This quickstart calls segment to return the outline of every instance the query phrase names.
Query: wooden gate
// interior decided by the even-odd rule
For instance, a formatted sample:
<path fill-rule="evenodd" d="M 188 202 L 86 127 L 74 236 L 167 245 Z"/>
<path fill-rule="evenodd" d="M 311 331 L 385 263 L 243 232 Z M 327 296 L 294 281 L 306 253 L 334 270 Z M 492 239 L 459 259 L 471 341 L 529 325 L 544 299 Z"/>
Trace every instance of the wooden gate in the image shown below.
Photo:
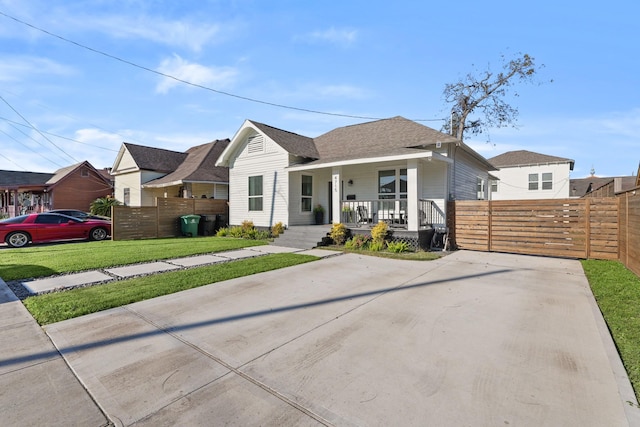
<path fill-rule="evenodd" d="M 507 201 L 457 201 L 449 203 L 447 216 L 449 222 L 450 238 L 458 248 L 462 249 L 577 258 L 618 259 L 619 198 L 591 198 L 586 199 L 513 200 Z"/>

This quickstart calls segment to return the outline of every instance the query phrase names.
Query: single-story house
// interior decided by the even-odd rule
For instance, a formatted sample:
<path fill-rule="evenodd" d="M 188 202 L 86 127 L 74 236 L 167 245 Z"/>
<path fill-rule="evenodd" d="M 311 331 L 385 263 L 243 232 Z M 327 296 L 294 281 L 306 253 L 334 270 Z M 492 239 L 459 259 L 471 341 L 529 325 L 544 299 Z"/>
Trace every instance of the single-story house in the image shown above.
<path fill-rule="evenodd" d="M 490 199 L 495 200 L 553 199 L 570 197 L 570 173 L 574 168 L 574 160 L 570 159 L 523 150 L 507 152 L 489 159 L 490 163 L 499 170 L 491 174 L 498 178 L 490 182 Z"/>
<path fill-rule="evenodd" d="M 458 139 L 402 117 L 395 117 L 335 129 L 313 139 L 251 120 L 244 122 L 218 160 L 217 165 L 228 167 L 230 188 L 229 224 L 236 225 L 250 219 L 258 227 L 269 227 L 281 221 L 285 226 L 314 224 L 318 206 L 323 210 L 322 223 L 344 223 L 351 227 L 372 225 L 384 220 L 392 227 L 410 232 L 446 224 L 446 201 L 452 199 L 477 199 L 479 190 L 488 182 L 490 170 L 496 169 L 486 159 Z"/>
<path fill-rule="evenodd" d="M 90 211 L 90 205 L 95 199 L 112 195 L 113 189 L 111 182 L 107 179 L 87 161 L 85 161 L 58 170 L 53 173 L 44 173 L 0 170 L 0 214 L 11 217 L 26 213 L 43 212 L 54 209 L 76 209 L 84 211 Z"/>
<path fill-rule="evenodd" d="M 115 198 L 127 206 L 154 206 L 156 198 L 178 197 L 185 198 L 197 197 L 202 198 L 228 199 L 228 168 L 216 165 L 219 156 L 229 143 L 229 139 L 218 140 L 191 148 L 185 152 L 181 152 L 127 143 L 123 142 L 110 173 L 115 177 Z"/>

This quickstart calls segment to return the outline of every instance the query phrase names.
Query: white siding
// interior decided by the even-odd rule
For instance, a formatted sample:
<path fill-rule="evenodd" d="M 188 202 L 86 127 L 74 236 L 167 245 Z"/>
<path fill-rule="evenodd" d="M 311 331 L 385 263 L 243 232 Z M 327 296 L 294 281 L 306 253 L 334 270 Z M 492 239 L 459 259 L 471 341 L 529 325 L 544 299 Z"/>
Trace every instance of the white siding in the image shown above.
<path fill-rule="evenodd" d="M 558 164 L 540 165 L 513 167 L 502 168 L 492 174 L 499 178 L 497 192 L 492 193 L 492 199 L 497 200 L 551 199 L 554 198 L 568 198 L 570 195 L 570 166 L 568 163 Z M 542 173 L 552 173 L 552 189 L 542 189 Z M 529 190 L 529 174 L 538 174 L 538 180 L 539 184 L 537 190 Z"/>
<path fill-rule="evenodd" d="M 134 189 L 131 190 L 131 206 L 155 206 L 155 198 L 158 194 L 152 189 L 146 189 L 139 187 L 135 191 L 136 194 L 139 194 L 138 203 L 140 204 L 134 205 L 133 202 Z M 150 171 L 141 171 L 141 183 L 143 184 L 166 175 L 165 173 L 161 173 Z"/>
<path fill-rule="evenodd" d="M 327 169 L 301 172 L 294 172 L 289 174 L 289 193 L 290 197 L 289 202 L 290 209 L 289 218 L 289 225 L 303 225 L 314 224 L 315 220 L 313 212 L 301 212 L 301 194 L 302 190 L 301 175 L 313 176 L 312 205 L 314 207 L 319 204 L 325 209 L 324 221 L 328 223 L 329 213 L 328 184 L 331 180 L 331 171 Z"/>
<path fill-rule="evenodd" d="M 269 227 L 278 222 L 289 225 L 289 199 L 288 192 L 289 186 L 286 168 L 289 163 L 289 156 L 287 152 L 265 135 L 264 140 L 264 152 L 249 154 L 247 148 L 247 137 L 244 138 L 244 142 L 239 148 L 239 153 L 233 162 L 230 169 L 229 186 L 230 191 L 229 224 L 234 225 L 239 225 L 245 220 L 251 220 L 256 226 Z M 249 176 L 263 176 L 263 211 L 248 211 L 248 180 Z"/>
<path fill-rule="evenodd" d="M 129 206 L 141 206 L 140 181 L 140 172 L 134 172 L 132 173 L 116 175 L 115 177 L 114 192 L 114 197 L 119 201 L 123 203 L 124 201 L 124 190 L 129 187 L 130 195 L 130 199 Z"/>

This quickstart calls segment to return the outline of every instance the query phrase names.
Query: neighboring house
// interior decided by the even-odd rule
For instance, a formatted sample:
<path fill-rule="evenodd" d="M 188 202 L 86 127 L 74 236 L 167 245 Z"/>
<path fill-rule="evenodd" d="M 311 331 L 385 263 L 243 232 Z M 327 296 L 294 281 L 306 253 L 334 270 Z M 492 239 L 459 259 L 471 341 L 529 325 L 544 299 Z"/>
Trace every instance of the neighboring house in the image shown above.
<path fill-rule="evenodd" d="M 547 155 L 524 150 L 507 152 L 489 159 L 489 162 L 500 170 L 492 173 L 498 180 L 491 180 L 490 199 L 497 200 L 544 199 L 566 198 L 570 197 L 570 173 L 574 167 L 574 160 L 565 158 Z"/>
<path fill-rule="evenodd" d="M 637 176 L 602 177 L 593 176 L 577 179 L 571 179 L 570 183 L 571 191 L 571 196 L 576 198 L 588 196 L 605 197 L 613 197 L 617 194 L 623 192 L 633 189 L 637 187 Z"/>
<path fill-rule="evenodd" d="M 85 161 L 77 164 L 62 168 L 53 173 L 45 173 L 10 171 L 0 171 L 0 213 L 12 217 L 25 213 L 42 212 L 54 209 L 76 209 L 89 212 L 91 202 L 98 198 L 112 195 L 113 188 L 109 180 L 105 177 L 88 162 Z"/>
<path fill-rule="evenodd" d="M 256 226 L 268 227 L 280 221 L 286 226 L 314 224 L 314 207 L 321 205 L 325 211 L 323 223 L 342 222 L 352 225 L 375 224 L 379 221 L 386 221 L 392 226 L 415 232 L 429 226 L 445 224 L 446 201 L 450 199 L 477 199 L 478 187 L 484 187 L 494 166 L 465 144 L 453 137 L 401 117 L 365 123 L 338 128 L 316 138 L 310 138 L 249 120 L 245 120 L 216 164 L 229 167 L 230 197 L 230 224 L 238 225 L 244 220 L 252 220 Z"/>
<path fill-rule="evenodd" d="M 229 139 L 212 142 L 191 148 L 185 152 L 180 152 L 126 143 L 122 144 L 111 171 L 115 178 L 115 198 L 128 206 L 155 206 L 155 198 L 178 197 L 184 198 L 201 197 L 228 200 L 228 168 L 216 166 L 216 162 L 221 153 L 229 144 Z"/>

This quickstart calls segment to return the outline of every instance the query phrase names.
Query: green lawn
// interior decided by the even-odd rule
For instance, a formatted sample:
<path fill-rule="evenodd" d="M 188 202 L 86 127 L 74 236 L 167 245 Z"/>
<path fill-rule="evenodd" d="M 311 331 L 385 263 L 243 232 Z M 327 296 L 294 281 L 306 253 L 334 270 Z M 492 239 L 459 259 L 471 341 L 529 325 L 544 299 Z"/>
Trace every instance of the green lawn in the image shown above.
<path fill-rule="evenodd" d="M 193 237 L 191 238 L 173 238 L 148 240 L 65 243 L 50 245 L 34 245 L 17 249 L 2 249 L 0 253 L 0 277 L 6 281 L 27 278 L 31 278 L 117 266 L 207 253 L 224 251 L 265 244 L 265 241 L 212 237 Z"/>
<path fill-rule="evenodd" d="M 226 280 L 304 263 L 318 259 L 316 256 L 284 253 L 268 255 L 179 271 L 175 271 L 88 287 L 30 297 L 26 298 L 23 303 L 40 325 L 56 322 L 152 298 L 189 289 Z"/>
<path fill-rule="evenodd" d="M 596 300 L 609 328 L 638 399 L 640 400 L 640 278 L 626 268 L 618 261 L 584 260 L 582 265 Z"/>

